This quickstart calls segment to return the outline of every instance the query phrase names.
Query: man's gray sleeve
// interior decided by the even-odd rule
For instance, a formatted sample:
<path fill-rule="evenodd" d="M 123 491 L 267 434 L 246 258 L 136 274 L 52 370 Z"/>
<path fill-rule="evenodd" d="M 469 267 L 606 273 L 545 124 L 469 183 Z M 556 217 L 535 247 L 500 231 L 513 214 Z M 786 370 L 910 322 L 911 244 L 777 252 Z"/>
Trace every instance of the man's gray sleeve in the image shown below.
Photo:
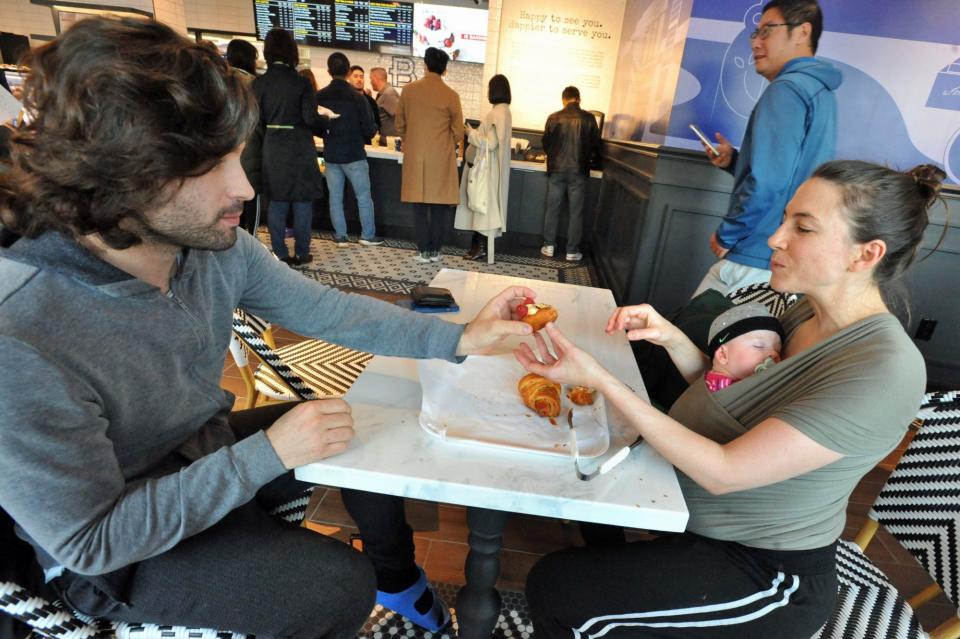
<path fill-rule="evenodd" d="M 395 116 L 399 103 L 399 95 L 395 90 L 384 92 L 378 101 L 379 108 L 384 112 L 390 116 Z"/>
<path fill-rule="evenodd" d="M 247 251 L 247 282 L 238 306 L 254 314 L 302 335 L 317 338 L 367 353 L 416 358 L 436 358 L 457 361 L 456 351 L 464 326 L 426 315 L 405 310 L 395 305 L 364 295 L 346 293 L 317 283 L 278 261 L 257 241 L 244 234 L 242 250 Z"/>
<path fill-rule="evenodd" d="M 30 346 L 8 337 L 0 337 L 0 358 L 17 375 L 5 375 L 0 383 L 0 412 L 4 417 L 0 438 L 0 503 L 35 542 L 64 567 L 79 574 L 102 574 L 161 553 L 219 521 L 232 510 L 250 500 L 262 485 L 282 474 L 285 470 L 263 432 L 203 457 L 175 473 L 157 478 L 132 479 L 125 477 L 118 462 L 116 444 L 110 436 L 110 422 L 94 388 L 56 365 Z M 150 415 L 144 415 L 143 437 L 150 436 Z"/>

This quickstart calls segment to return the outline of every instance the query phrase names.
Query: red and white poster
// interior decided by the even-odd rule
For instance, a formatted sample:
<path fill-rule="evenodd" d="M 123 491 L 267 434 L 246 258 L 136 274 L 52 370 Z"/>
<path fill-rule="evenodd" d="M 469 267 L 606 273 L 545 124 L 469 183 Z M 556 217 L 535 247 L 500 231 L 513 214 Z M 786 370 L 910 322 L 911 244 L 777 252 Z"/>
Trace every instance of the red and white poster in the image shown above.
<path fill-rule="evenodd" d="M 413 52 L 415 56 L 422 57 L 428 47 L 435 47 L 446 51 L 452 59 L 462 62 L 484 63 L 486 50 L 488 11 L 484 9 L 475 9 L 433 4 L 415 3 L 414 10 Z"/>

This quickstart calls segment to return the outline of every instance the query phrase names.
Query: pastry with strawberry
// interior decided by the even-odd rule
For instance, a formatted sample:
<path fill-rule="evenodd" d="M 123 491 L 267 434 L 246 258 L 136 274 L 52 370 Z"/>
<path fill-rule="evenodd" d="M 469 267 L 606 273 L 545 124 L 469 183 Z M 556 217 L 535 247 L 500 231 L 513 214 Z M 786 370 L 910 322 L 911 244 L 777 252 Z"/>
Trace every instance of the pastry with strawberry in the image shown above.
<path fill-rule="evenodd" d="M 532 298 L 528 297 L 516 307 L 516 313 L 519 319 L 533 327 L 534 332 L 541 330 L 546 324 L 557 320 L 558 316 L 557 310 L 552 305 L 537 303 Z"/>

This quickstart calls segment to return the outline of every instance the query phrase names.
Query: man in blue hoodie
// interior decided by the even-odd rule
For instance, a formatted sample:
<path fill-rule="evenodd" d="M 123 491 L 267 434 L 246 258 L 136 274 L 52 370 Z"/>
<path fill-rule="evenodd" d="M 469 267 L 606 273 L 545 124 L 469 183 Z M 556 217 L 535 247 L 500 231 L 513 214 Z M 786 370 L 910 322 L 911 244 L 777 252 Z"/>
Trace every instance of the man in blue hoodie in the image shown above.
<path fill-rule="evenodd" d="M 801 183 L 807 179 L 818 165 L 833 158 L 835 153 L 837 109 L 834 92 L 843 80 L 840 71 L 828 63 L 814 57 L 823 26 L 822 12 L 816 0 L 772 0 L 765 5 L 757 29 L 750 35 L 756 71 L 771 83 L 760 98 L 749 118 L 741 149 L 738 153 L 723 135 L 716 133 L 718 154 L 706 150 L 713 164 L 733 173 L 734 184 L 727 214 L 710 241 L 710 248 L 720 259 L 708 272 L 694 294 L 713 288 L 726 293 L 747 285 L 769 281 L 771 251 L 766 242 L 780 224 L 785 207 Z"/>

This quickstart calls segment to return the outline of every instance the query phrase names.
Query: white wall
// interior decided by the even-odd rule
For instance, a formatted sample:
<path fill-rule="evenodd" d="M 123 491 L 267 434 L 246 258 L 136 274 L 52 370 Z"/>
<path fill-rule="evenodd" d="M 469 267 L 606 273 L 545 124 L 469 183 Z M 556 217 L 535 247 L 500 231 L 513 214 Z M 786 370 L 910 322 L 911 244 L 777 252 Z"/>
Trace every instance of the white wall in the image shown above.
<path fill-rule="evenodd" d="M 564 87 L 574 84 L 580 90 L 582 108 L 590 110 L 608 111 L 613 84 L 625 5 L 625 0 L 606 0 L 589 4 L 578 0 L 503 0 L 499 18 L 500 26 L 498 42 L 497 71 L 506 75 L 511 83 L 513 99 L 511 108 L 514 127 L 541 129 L 548 115 L 561 108 L 561 93 Z"/>
<path fill-rule="evenodd" d="M 52 37 L 56 35 L 55 26 L 50 7 L 32 4 L 27 0 L 0 0 L 0 31 L 15 33 L 30 36 L 31 44 L 35 46 L 42 43 L 44 39 L 39 39 L 32 36 L 41 36 Z M 187 24 L 184 0 L 71 0 L 75 3 L 84 3 L 102 6 L 128 7 L 153 12 L 156 18 L 185 34 Z"/>
<path fill-rule="evenodd" d="M 30 4 L 28 0 L 0 0 L 0 31 L 15 33 L 29 36 L 33 34 L 45 36 L 55 36 L 55 31 L 50 7 Z M 37 40 L 31 43 L 36 44 Z"/>
<path fill-rule="evenodd" d="M 613 93 L 603 136 L 615 139 L 662 143 L 677 88 L 680 67 L 693 0 L 628 0 L 624 16 L 615 81 L 616 89 Z"/>
<path fill-rule="evenodd" d="M 186 21 L 189 28 L 194 29 L 206 29 L 251 34 L 255 32 L 255 26 L 252 0 L 183 0 L 186 12 Z"/>

